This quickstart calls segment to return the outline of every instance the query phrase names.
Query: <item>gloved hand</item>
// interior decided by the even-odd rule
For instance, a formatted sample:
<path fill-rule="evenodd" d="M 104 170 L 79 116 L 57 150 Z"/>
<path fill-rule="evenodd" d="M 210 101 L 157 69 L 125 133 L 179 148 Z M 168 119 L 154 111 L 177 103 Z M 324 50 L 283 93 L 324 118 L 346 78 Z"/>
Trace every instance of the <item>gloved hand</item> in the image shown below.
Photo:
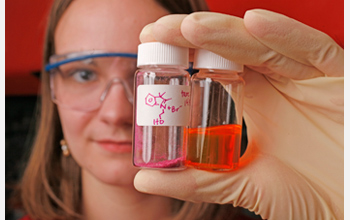
<path fill-rule="evenodd" d="M 265 219 L 293 219 L 297 220 L 328 219 L 342 219 L 344 215 L 344 159 L 343 151 L 344 125 L 343 121 L 344 113 L 344 51 L 327 35 L 283 15 L 263 10 L 248 10 L 243 19 L 218 13 L 200 12 L 187 15 L 169 15 L 145 27 L 140 36 L 141 41 L 157 41 L 186 47 L 207 49 L 226 58 L 246 65 L 243 77 L 246 82 L 244 106 L 244 117 L 247 125 L 248 143 L 247 150 L 240 161 L 240 168 L 235 171 L 222 173 L 190 169 L 177 172 L 168 172 L 149 170 L 141 170 L 135 178 L 134 184 L 139 191 L 172 197 L 195 202 L 228 203 L 251 210 Z"/>

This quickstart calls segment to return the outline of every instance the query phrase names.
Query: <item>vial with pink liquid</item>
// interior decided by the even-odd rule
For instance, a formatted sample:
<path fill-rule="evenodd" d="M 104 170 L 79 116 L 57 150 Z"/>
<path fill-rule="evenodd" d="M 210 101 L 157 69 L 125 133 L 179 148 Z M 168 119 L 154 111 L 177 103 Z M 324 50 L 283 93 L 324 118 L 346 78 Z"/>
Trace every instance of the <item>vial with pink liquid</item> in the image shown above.
<path fill-rule="evenodd" d="M 190 76 L 186 70 L 189 64 L 188 55 L 188 48 L 179 47 L 157 42 L 139 44 L 137 65 L 139 69 L 136 73 L 135 80 L 134 118 L 133 139 L 133 163 L 136 167 L 162 169 L 177 170 L 185 168 L 185 152 L 187 141 L 187 128 L 189 124 L 190 116 Z"/>

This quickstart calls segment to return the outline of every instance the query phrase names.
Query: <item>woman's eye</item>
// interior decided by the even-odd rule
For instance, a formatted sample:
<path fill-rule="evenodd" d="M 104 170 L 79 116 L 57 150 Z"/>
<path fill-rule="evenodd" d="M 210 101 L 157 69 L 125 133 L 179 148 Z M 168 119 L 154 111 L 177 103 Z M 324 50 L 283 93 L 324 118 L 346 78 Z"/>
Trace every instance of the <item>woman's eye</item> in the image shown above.
<path fill-rule="evenodd" d="M 96 80 L 97 76 L 96 73 L 90 70 L 88 70 L 80 69 L 75 71 L 70 74 L 77 82 L 83 83 L 92 81 Z"/>

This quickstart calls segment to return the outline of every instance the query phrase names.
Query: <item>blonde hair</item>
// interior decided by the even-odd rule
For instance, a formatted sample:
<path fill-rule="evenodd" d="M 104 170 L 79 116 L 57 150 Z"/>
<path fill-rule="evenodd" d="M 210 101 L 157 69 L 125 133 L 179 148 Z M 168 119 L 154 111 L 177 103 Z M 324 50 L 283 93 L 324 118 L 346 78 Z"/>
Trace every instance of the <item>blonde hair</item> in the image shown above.
<path fill-rule="evenodd" d="M 48 74 L 42 69 L 41 80 L 41 94 L 40 119 L 36 137 L 33 146 L 30 158 L 24 172 L 20 185 L 21 202 L 24 210 L 32 219 L 81 219 L 81 169 L 72 157 L 63 157 L 59 145 L 60 140 L 63 136 L 60 122 L 56 106 L 51 102 Z M 173 210 L 176 215 L 175 219 L 183 220 L 190 219 L 200 219 L 204 220 L 225 219 L 232 218 L 236 212 L 231 205 L 218 205 L 202 203 L 198 204 L 174 200 Z M 54 39 L 54 34 L 57 24 L 61 17 L 72 1 L 73 0 L 55 0 L 52 6 L 48 22 L 45 39 L 43 62 L 43 66 L 47 63 L 50 55 L 55 54 Z M 204 1 L 200 0 L 158 0 L 156 1 L 171 13 L 190 13 L 194 11 L 205 10 L 209 10 Z"/>

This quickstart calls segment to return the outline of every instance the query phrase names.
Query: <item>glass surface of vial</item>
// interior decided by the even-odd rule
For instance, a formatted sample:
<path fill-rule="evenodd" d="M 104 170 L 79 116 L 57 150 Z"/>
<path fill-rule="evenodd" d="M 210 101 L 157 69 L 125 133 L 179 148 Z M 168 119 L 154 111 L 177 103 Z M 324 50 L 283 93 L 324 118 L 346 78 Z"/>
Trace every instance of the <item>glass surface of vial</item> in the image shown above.
<path fill-rule="evenodd" d="M 187 135 L 185 132 L 189 124 L 190 106 L 190 76 L 183 66 L 163 64 L 144 65 L 136 72 L 135 81 L 134 125 L 133 136 L 133 162 L 135 166 L 143 168 L 163 169 L 174 170 L 184 169 L 185 153 L 185 146 L 187 143 Z"/>
<path fill-rule="evenodd" d="M 191 91 L 192 98 L 191 103 L 191 120 L 188 132 L 188 140 L 186 160 L 186 166 L 199 169 L 219 171 L 229 171 L 238 168 L 239 162 L 241 142 L 244 80 L 239 76 L 237 70 L 242 68 L 236 70 L 214 69 L 210 69 L 210 63 L 206 62 L 207 68 L 203 68 L 197 73 L 192 76 L 191 83 L 192 88 Z M 197 68 L 202 66 L 197 63 Z"/>

